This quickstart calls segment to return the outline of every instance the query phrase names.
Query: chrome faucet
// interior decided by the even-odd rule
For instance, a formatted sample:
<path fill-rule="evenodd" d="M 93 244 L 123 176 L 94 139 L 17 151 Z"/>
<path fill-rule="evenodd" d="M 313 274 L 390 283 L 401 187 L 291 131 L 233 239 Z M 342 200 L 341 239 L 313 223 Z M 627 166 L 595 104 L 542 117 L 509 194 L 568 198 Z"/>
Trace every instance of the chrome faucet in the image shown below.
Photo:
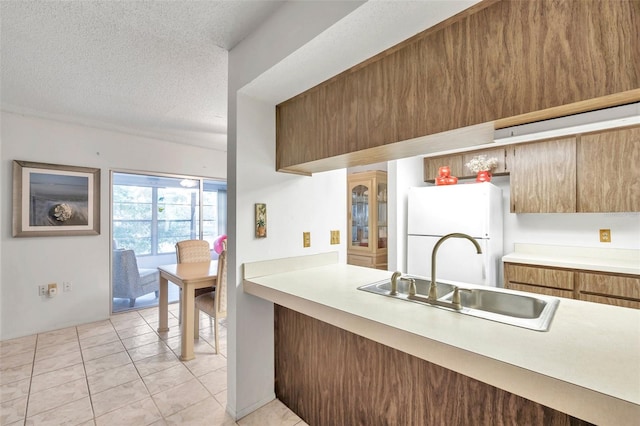
<path fill-rule="evenodd" d="M 444 236 L 439 239 L 436 243 L 432 251 L 431 266 L 431 280 L 429 290 L 428 300 L 433 301 L 437 300 L 436 270 L 436 257 L 437 251 L 441 244 L 445 241 L 450 238 L 463 238 L 467 239 L 473 243 L 477 250 L 477 254 L 482 254 L 481 248 L 477 241 L 472 237 L 466 234 L 462 233 L 452 233 Z"/>

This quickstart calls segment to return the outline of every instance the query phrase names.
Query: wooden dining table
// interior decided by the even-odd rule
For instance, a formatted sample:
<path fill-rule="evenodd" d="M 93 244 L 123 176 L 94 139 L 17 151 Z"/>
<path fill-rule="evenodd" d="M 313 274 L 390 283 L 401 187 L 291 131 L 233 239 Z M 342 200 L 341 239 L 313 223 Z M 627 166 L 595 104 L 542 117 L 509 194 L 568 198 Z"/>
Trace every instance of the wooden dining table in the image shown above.
<path fill-rule="evenodd" d="M 186 263 L 163 265 L 157 267 L 160 273 L 159 284 L 159 323 L 158 332 L 168 332 L 168 282 L 170 281 L 182 288 L 181 307 L 181 352 L 180 359 L 184 361 L 194 359 L 194 339 L 198 336 L 194 336 L 195 289 L 215 287 L 217 275 L 217 259 L 206 262 Z"/>

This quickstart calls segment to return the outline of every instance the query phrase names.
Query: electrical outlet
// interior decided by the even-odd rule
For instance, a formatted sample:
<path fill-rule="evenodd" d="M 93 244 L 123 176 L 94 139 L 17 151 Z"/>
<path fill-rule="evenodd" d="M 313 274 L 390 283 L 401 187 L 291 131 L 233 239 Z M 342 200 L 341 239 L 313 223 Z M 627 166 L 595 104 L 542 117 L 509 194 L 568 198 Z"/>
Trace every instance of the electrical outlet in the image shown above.
<path fill-rule="evenodd" d="M 63 291 L 66 292 L 72 291 L 73 285 L 74 284 L 70 281 L 67 281 L 63 282 Z"/>
<path fill-rule="evenodd" d="M 310 232 L 303 232 L 303 247 L 306 248 L 310 247 L 311 244 L 310 239 Z"/>
<path fill-rule="evenodd" d="M 331 230 L 330 233 L 331 237 L 330 238 L 330 244 L 339 244 L 340 242 L 340 231 L 338 230 Z"/>
<path fill-rule="evenodd" d="M 39 296 L 47 296 L 48 292 L 48 286 L 46 285 L 40 285 L 38 286 Z"/>
<path fill-rule="evenodd" d="M 609 243 L 611 242 L 611 233 L 610 229 L 601 229 L 599 230 L 600 242 Z"/>
<path fill-rule="evenodd" d="M 49 297 L 53 297 L 57 295 L 58 288 L 56 283 L 50 283 L 52 284 L 48 284 L 48 295 Z"/>

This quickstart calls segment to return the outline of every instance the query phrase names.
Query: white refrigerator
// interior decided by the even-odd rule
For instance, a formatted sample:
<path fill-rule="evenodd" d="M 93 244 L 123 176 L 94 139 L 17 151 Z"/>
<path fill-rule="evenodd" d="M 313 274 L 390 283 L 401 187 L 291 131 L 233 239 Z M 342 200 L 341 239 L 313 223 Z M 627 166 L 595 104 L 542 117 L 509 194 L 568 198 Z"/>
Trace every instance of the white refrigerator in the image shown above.
<path fill-rule="evenodd" d="M 500 264 L 503 253 L 502 190 L 489 182 L 409 188 L 408 194 L 407 243 L 407 274 L 430 277 L 432 251 L 439 238 L 450 233 L 461 233 L 468 234 L 476 240 L 482 249 L 482 254 L 478 254 L 472 242 L 462 238 L 451 238 L 441 243 L 436 256 L 436 275 L 438 280 L 447 280 L 492 286 L 498 286 Z"/>

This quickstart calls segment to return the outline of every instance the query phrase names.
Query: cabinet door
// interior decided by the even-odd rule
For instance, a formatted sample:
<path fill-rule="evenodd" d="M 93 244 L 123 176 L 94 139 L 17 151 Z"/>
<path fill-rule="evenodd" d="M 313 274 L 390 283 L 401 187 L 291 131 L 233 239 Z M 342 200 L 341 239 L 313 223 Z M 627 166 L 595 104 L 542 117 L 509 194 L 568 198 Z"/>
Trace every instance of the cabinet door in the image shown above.
<path fill-rule="evenodd" d="M 511 213 L 570 213 L 576 211 L 576 141 L 574 136 L 566 138 L 557 139 L 514 146 L 511 173 Z"/>
<path fill-rule="evenodd" d="M 579 166 L 577 170 L 577 200 L 579 212 L 635 212 L 640 211 L 640 127 L 630 128 L 603 132 L 581 136 L 577 146 L 577 160 Z"/>
<path fill-rule="evenodd" d="M 526 266 L 518 264 L 505 263 L 504 268 L 504 272 L 505 288 L 563 297 L 573 298 L 574 290 L 574 272 L 569 270 L 565 270 L 533 266 Z"/>
<path fill-rule="evenodd" d="M 424 181 L 434 181 L 439 175 L 439 168 L 443 166 L 450 166 L 451 176 L 459 177 L 463 176 L 463 172 L 462 155 L 448 155 L 450 156 L 428 157 L 424 158 Z"/>
<path fill-rule="evenodd" d="M 417 62 L 411 60 L 415 54 L 415 46 L 408 45 L 391 54 L 381 58 L 354 72 L 353 76 L 357 81 L 357 98 L 358 102 L 357 115 L 357 136 L 359 149 L 366 149 L 391 143 L 417 136 L 415 131 L 418 102 L 416 94 L 417 72 Z"/>
<path fill-rule="evenodd" d="M 319 143 L 314 144 L 314 149 L 317 149 L 320 154 L 318 158 L 323 158 L 341 155 L 361 149 L 357 146 L 356 125 L 357 121 L 356 112 L 356 82 L 353 76 L 348 75 L 343 78 L 334 80 L 318 89 L 319 95 L 319 105 L 323 105 L 318 111 Z"/>
<path fill-rule="evenodd" d="M 582 272 L 576 272 L 578 295 L 579 299 L 593 302 L 611 304 L 611 305 L 636 308 L 640 308 L 640 278 L 631 276 L 620 276 Z"/>
<path fill-rule="evenodd" d="M 369 252 L 371 245 L 369 240 L 371 229 L 371 214 L 372 194 L 375 190 L 372 185 L 372 180 L 367 180 L 359 181 L 357 180 L 349 183 L 349 250 L 354 250 L 357 252 Z"/>

